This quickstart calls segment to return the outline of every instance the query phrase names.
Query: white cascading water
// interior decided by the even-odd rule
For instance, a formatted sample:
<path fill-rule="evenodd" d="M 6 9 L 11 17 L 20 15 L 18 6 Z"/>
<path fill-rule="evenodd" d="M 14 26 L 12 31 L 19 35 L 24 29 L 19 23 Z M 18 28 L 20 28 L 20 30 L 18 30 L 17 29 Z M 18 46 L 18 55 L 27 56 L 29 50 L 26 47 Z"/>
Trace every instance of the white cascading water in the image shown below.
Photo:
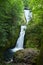
<path fill-rule="evenodd" d="M 32 12 L 29 11 L 31 10 L 24 10 L 24 12 L 26 20 L 27 25 L 28 23 L 32 17 Z"/>
<path fill-rule="evenodd" d="M 21 26 L 21 29 L 20 36 L 17 41 L 16 47 L 19 48 L 23 48 L 24 37 L 25 33 L 26 26 Z M 18 43 L 19 43 L 19 44 L 18 45 Z"/>
<path fill-rule="evenodd" d="M 20 34 L 16 44 L 15 48 L 11 49 L 12 51 L 13 52 L 17 52 L 15 51 L 22 50 L 23 49 L 24 37 L 25 35 L 26 25 L 22 25 L 21 28 Z M 30 10 L 24 10 L 24 12 L 26 20 L 27 25 L 30 19 L 31 16 L 32 18 L 32 12 L 31 14 Z"/>

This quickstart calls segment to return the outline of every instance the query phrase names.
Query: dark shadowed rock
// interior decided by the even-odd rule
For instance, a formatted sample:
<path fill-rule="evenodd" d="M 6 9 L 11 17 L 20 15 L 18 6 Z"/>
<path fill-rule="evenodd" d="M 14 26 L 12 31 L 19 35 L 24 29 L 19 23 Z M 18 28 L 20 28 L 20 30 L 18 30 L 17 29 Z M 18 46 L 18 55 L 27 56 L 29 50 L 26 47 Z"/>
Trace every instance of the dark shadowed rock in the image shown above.
<path fill-rule="evenodd" d="M 10 59 L 13 59 L 13 55 L 14 53 L 9 49 L 5 51 L 3 55 L 4 57 L 4 61 L 8 62 L 12 60 Z"/>

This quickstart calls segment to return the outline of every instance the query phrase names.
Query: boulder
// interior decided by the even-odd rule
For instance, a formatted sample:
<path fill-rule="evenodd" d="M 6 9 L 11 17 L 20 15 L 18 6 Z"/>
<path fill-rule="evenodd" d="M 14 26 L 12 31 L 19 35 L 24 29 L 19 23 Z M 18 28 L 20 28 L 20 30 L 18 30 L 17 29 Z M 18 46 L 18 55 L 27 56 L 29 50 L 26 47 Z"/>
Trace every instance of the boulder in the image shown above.
<path fill-rule="evenodd" d="M 20 63 L 30 64 L 34 64 L 35 65 L 37 60 L 37 58 L 39 54 L 39 50 L 31 48 L 27 49 L 25 49 L 18 51 L 15 53 L 14 54 L 13 60 L 15 60 L 12 62 L 16 63 Z M 21 64 L 23 65 L 25 64 Z M 17 65 L 18 65 L 19 64 L 17 64 Z"/>

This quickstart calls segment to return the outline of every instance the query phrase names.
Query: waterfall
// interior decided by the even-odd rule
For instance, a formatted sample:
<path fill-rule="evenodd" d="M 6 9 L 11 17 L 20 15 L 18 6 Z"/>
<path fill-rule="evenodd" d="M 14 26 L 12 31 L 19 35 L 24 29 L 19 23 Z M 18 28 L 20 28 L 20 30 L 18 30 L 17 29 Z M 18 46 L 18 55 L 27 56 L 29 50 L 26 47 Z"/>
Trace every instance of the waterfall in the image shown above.
<path fill-rule="evenodd" d="M 17 41 L 16 47 L 19 48 L 23 48 L 24 37 L 25 35 L 26 26 L 21 26 L 20 36 L 19 37 Z"/>
<path fill-rule="evenodd" d="M 23 49 L 24 38 L 25 34 L 26 26 L 21 26 L 21 29 L 19 37 L 16 44 L 15 48 L 11 49 L 14 53 L 15 52 L 19 50 Z"/>
<path fill-rule="evenodd" d="M 12 51 L 13 52 L 17 52 L 15 51 L 22 50 L 23 49 L 24 37 L 25 35 L 26 25 L 21 25 L 21 29 L 19 37 L 16 44 L 15 48 L 11 49 Z M 31 16 L 32 18 L 32 13 L 30 13 L 30 10 L 24 10 L 24 13 L 26 20 L 27 25 L 30 19 Z"/>
<path fill-rule="evenodd" d="M 6 63 L 9 63 L 13 61 L 13 56 L 14 52 L 19 51 L 17 50 L 22 50 L 23 48 L 24 43 L 23 45 L 24 41 L 25 32 L 27 27 L 26 25 L 21 25 L 21 28 L 19 36 L 16 44 L 15 48 L 11 49 L 7 49 L 9 50 L 5 51 L 4 56 L 4 60 L 8 62 Z M 26 20 L 27 25 L 29 21 L 32 16 L 32 13 L 28 10 L 24 10 L 24 13 Z"/>
<path fill-rule="evenodd" d="M 32 17 L 32 12 L 29 11 L 31 10 L 24 10 L 24 12 L 26 20 L 27 25 L 28 23 Z"/>

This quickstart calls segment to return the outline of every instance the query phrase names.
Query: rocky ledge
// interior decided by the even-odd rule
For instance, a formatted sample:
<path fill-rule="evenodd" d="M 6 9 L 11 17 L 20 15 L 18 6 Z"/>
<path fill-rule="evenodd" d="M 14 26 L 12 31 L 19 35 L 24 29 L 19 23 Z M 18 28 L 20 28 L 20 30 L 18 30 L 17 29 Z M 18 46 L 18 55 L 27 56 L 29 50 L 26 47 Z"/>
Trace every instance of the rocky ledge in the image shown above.
<path fill-rule="evenodd" d="M 36 65 L 37 58 L 39 54 L 39 50 L 31 48 L 27 49 L 24 49 L 20 51 L 17 51 L 14 55 L 13 61 L 14 60 L 13 62 L 16 64 L 14 65 Z"/>
<path fill-rule="evenodd" d="M 39 56 L 39 50 L 32 48 L 27 48 L 29 49 L 24 49 L 16 52 L 15 54 L 14 52 L 13 61 L 9 63 L 0 62 L 3 64 L 1 65 L 36 65 L 38 54 Z"/>

